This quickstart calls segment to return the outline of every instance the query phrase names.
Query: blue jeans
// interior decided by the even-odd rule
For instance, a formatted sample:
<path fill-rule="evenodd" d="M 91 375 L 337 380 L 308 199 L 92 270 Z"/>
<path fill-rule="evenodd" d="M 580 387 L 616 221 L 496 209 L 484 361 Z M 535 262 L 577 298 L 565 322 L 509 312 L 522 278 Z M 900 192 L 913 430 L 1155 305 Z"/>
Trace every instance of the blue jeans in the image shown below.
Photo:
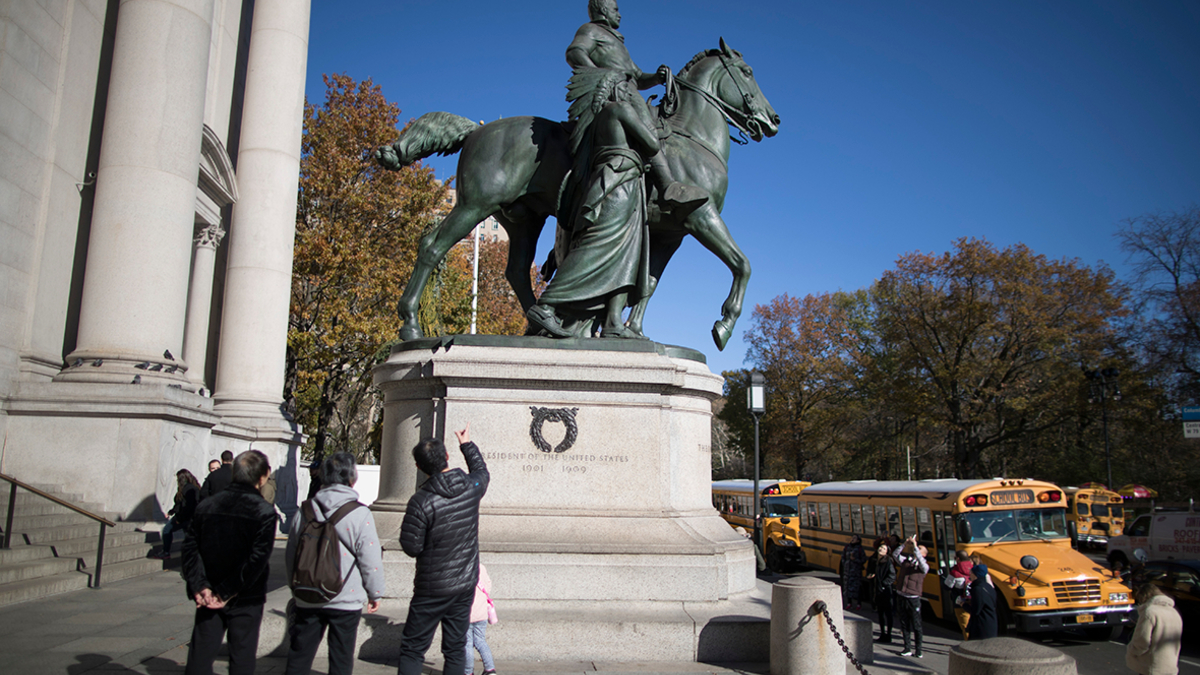
<path fill-rule="evenodd" d="M 163 553 L 169 553 L 171 549 L 175 531 L 185 529 L 182 525 L 180 525 L 173 517 L 167 521 L 162 530 Z"/>
<path fill-rule="evenodd" d="M 465 675 L 473 675 L 474 651 L 478 651 L 485 670 L 495 670 L 494 658 L 486 641 L 487 620 L 471 623 L 466 635 L 466 664 Z"/>

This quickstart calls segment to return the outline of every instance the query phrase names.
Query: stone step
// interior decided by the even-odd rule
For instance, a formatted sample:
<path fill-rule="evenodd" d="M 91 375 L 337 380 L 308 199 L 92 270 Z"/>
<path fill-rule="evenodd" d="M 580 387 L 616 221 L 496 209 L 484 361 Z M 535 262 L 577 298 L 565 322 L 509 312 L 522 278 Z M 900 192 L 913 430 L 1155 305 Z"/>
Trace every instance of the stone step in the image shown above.
<path fill-rule="evenodd" d="M 98 537 L 100 524 L 90 519 L 85 523 L 41 528 L 27 531 L 21 531 L 14 528 L 14 537 L 23 537 L 26 543 L 33 544 L 53 543 L 66 540 L 70 540 L 90 537 L 94 540 Z M 108 529 L 106 537 L 111 537 L 118 533 L 134 531 L 132 527 L 119 523 L 116 527 Z"/>
<path fill-rule="evenodd" d="M 90 536 L 56 541 L 50 543 L 58 557 L 81 557 L 94 559 L 98 539 L 97 532 Z M 140 545 L 144 546 L 146 551 L 150 550 L 146 533 L 135 531 L 114 531 L 110 530 L 106 536 L 105 544 L 106 554 L 110 550 L 127 546 Z"/>
<path fill-rule="evenodd" d="M 6 584 L 0 584 L 0 606 L 5 606 L 58 594 L 88 588 L 89 576 L 76 571 L 71 571 L 43 578 L 18 581 Z M 103 582 L 106 577 L 101 577 Z"/>
<path fill-rule="evenodd" d="M 32 560 L 51 559 L 55 557 L 53 548 L 46 545 L 28 545 L 23 543 L 19 544 L 14 540 L 12 548 L 8 549 L 0 549 L 0 569 L 5 565 L 18 563 Z"/>
<path fill-rule="evenodd" d="M 113 563 L 105 562 L 101 572 L 101 586 L 107 585 L 112 582 L 153 573 L 164 570 L 164 561 L 146 558 L 142 558 Z M 93 568 L 89 566 L 82 571 L 90 586 Z"/>
<path fill-rule="evenodd" d="M 61 513 L 75 513 L 70 508 L 36 495 L 26 492 L 19 492 L 15 509 L 16 517 L 31 515 L 43 515 Z M 103 508 L 101 504 L 76 501 L 70 502 L 82 509 L 103 515 Z M 0 519 L 7 517 L 8 505 L 8 498 L 0 493 Z"/>
<path fill-rule="evenodd" d="M 78 570 L 79 558 L 53 558 L 49 558 L 11 563 L 0 566 L 0 585 L 19 581 L 52 576 Z"/>
<path fill-rule="evenodd" d="M 13 520 L 13 533 L 26 532 L 39 529 L 71 525 L 85 525 L 98 527 L 99 523 L 91 518 L 65 508 L 64 512 L 39 515 L 28 515 L 19 511 L 17 516 Z M 95 514 L 112 520 L 120 514 L 110 512 L 103 512 Z"/>

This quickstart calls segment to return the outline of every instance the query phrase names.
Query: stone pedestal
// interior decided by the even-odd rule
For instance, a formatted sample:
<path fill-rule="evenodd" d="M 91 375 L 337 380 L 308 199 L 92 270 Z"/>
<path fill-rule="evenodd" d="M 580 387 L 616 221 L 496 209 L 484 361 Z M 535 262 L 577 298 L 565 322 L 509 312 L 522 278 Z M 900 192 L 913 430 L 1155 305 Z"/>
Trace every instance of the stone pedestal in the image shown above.
<path fill-rule="evenodd" d="M 491 474 L 490 488 L 481 506 L 480 547 L 500 602 L 530 601 L 544 612 L 585 613 L 591 608 L 635 601 L 652 613 L 655 602 L 678 610 L 680 603 L 715 604 L 743 597 L 755 588 L 755 562 L 751 546 L 719 517 L 711 505 L 711 401 L 721 394 L 722 379 L 709 371 L 698 352 L 640 341 L 562 341 L 528 337 L 458 336 L 448 339 L 405 342 L 374 373 L 385 400 L 380 496 L 372 506 L 385 548 L 389 595 L 402 598 L 411 596 L 413 565 L 398 549 L 397 534 L 407 500 L 422 480 L 409 453 L 418 440 L 431 435 L 449 442 L 452 466 L 464 466 L 451 433 L 470 423 L 472 439 L 480 446 Z M 695 658 L 701 630 L 689 621 L 679 638 L 680 652 L 668 658 Z M 627 640 L 631 659 L 645 654 L 646 645 Z"/>

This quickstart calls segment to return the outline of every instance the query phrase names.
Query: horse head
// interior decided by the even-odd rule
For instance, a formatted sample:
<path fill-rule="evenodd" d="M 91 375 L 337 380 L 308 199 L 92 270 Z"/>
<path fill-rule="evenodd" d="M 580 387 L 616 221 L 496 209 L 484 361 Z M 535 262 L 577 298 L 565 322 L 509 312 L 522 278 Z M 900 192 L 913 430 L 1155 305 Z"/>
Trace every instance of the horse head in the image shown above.
<path fill-rule="evenodd" d="M 706 51 L 698 55 L 679 72 L 679 79 L 684 86 L 692 85 L 703 92 L 709 100 L 719 107 L 733 125 L 757 142 L 778 132 L 780 118 L 761 91 L 754 77 L 752 68 L 745 62 L 740 52 L 733 50 L 721 37 L 719 49 Z"/>

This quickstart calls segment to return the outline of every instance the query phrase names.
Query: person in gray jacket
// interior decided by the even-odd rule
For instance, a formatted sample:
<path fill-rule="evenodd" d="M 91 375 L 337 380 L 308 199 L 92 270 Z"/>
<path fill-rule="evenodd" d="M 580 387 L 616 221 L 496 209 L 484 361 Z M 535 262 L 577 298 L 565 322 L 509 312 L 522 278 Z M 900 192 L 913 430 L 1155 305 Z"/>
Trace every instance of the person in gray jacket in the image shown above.
<path fill-rule="evenodd" d="M 341 592 L 326 604 L 313 604 L 295 598 L 294 617 L 289 628 L 289 649 L 286 668 L 286 675 L 309 674 L 319 644 L 327 628 L 329 640 L 328 653 L 330 675 L 351 675 L 354 666 L 357 631 L 364 605 L 369 613 L 376 612 L 385 589 L 381 547 L 370 509 L 363 507 L 351 511 L 338 522 L 337 531 L 341 552 L 341 571 L 345 580 Z M 315 518 L 322 522 L 348 502 L 357 501 L 360 496 L 353 488 L 357 480 L 355 459 L 350 453 L 340 452 L 328 457 L 322 465 L 322 487 L 311 500 Z M 289 536 L 286 551 L 287 579 L 292 578 L 294 560 L 300 534 L 305 525 L 303 517 L 297 517 Z"/>

